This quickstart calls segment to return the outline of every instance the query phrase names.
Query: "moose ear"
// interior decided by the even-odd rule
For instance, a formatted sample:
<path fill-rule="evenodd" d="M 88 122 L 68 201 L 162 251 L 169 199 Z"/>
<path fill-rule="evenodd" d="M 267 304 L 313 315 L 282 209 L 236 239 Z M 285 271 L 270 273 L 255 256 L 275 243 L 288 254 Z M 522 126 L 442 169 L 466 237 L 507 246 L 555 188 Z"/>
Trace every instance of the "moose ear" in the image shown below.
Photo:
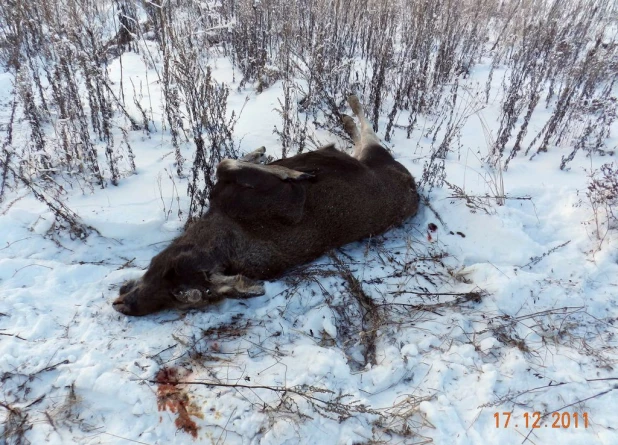
<path fill-rule="evenodd" d="M 219 274 L 215 274 L 210 277 L 211 284 L 213 284 L 215 293 L 231 298 L 246 298 L 264 295 L 265 290 L 262 282 L 250 279 L 241 275 L 234 275 L 230 276 Z"/>
<path fill-rule="evenodd" d="M 190 290 L 182 291 L 174 293 L 175 298 L 182 303 L 191 304 L 195 304 L 200 302 L 203 298 L 203 294 L 201 290 L 197 289 L 188 289 Z"/>

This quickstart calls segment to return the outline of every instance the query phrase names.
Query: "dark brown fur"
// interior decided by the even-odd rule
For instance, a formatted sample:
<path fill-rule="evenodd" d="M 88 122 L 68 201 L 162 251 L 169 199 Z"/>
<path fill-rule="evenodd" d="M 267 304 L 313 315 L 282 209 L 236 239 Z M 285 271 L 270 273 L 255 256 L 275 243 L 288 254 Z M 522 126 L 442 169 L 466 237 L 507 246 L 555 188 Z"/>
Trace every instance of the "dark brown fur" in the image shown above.
<path fill-rule="evenodd" d="M 416 213 L 418 206 L 418 197 L 414 181 L 410 173 L 381 146 L 375 144 L 365 147 L 360 161 L 330 146 L 308 153 L 269 163 L 307 174 L 296 180 L 283 180 L 267 172 L 248 169 L 229 170 L 220 168 L 217 174 L 219 179 L 212 193 L 210 210 L 200 220 L 192 225 L 168 247 L 152 259 L 150 267 L 141 280 L 125 284 L 120 291 L 120 296 L 113 304 L 117 310 L 128 315 L 143 315 L 167 308 L 188 308 L 201 307 L 226 297 L 241 298 L 264 294 L 259 280 L 276 278 L 289 268 L 315 259 L 329 250 L 366 237 L 380 234 Z"/>
<path fill-rule="evenodd" d="M 239 273 L 255 279 L 267 279 L 276 277 L 292 266 L 313 260 L 329 250 L 369 236 L 380 234 L 392 226 L 400 224 L 408 217 L 416 213 L 418 202 L 413 179 L 407 170 L 393 159 L 382 147 L 374 147 L 378 159 L 371 166 L 335 149 L 331 145 L 316 151 L 277 161 L 273 163 L 299 171 L 310 173 L 315 177 L 299 182 L 282 182 L 276 178 L 263 182 L 264 187 L 249 189 L 233 183 L 219 182 L 213 191 L 212 200 L 212 211 L 219 211 L 234 219 L 243 233 L 241 250 L 247 253 L 236 255 L 230 259 L 230 273 Z M 255 247 L 264 244 L 264 250 Z"/>

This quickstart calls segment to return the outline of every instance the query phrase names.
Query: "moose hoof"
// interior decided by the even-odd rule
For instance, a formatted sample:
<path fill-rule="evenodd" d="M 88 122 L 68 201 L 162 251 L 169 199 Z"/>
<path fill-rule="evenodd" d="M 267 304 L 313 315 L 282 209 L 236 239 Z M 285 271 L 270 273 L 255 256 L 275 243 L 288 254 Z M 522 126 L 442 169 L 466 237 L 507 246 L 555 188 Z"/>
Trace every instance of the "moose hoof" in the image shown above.
<path fill-rule="evenodd" d="M 310 179 L 315 177 L 316 176 L 310 173 L 304 173 L 297 172 L 301 174 L 299 174 L 292 176 L 288 177 L 289 180 L 294 181 L 298 181 L 303 180 Z"/>
<path fill-rule="evenodd" d="M 350 95 L 348 98 L 348 102 L 353 111 L 355 115 L 359 115 L 363 114 L 362 106 L 361 105 L 357 96 L 355 95 Z"/>
<path fill-rule="evenodd" d="M 265 294 L 266 293 L 264 285 L 261 283 L 257 283 L 247 288 L 247 295 L 253 297 L 261 296 Z"/>

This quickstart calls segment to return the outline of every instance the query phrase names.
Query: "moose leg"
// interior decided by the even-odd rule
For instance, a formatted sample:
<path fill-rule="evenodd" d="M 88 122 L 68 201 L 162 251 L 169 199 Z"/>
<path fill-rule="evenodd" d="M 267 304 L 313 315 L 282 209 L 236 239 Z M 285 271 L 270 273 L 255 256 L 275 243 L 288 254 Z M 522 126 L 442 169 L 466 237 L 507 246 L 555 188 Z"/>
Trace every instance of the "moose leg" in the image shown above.
<path fill-rule="evenodd" d="M 354 155 L 357 159 L 362 160 L 367 154 L 367 149 L 373 146 L 381 146 L 380 141 L 376 135 L 370 123 L 367 119 L 357 96 L 351 94 L 348 98 L 348 103 L 359 120 L 361 129 L 360 134 L 360 143 L 355 143 L 356 145 Z M 344 118 L 344 126 L 347 125 Z"/>
<path fill-rule="evenodd" d="M 255 164 L 264 164 L 266 161 L 265 151 L 265 147 L 263 146 L 243 156 L 238 160 L 242 161 L 247 162 Z"/>
<path fill-rule="evenodd" d="M 311 174 L 302 172 L 277 165 L 268 165 L 256 164 L 240 160 L 225 159 L 218 164 L 216 175 L 219 181 L 228 182 L 234 182 L 238 184 L 252 188 L 257 188 L 269 178 L 277 178 L 284 181 L 291 181 L 307 179 L 314 176 Z"/>
<path fill-rule="evenodd" d="M 361 137 L 357 127 L 352 117 L 348 115 L 344 114 L 341 116 L 345 132 L 350 136 L 355 146 L 354 149 L 354 157 L 358 158 L 362 149 Z"/>

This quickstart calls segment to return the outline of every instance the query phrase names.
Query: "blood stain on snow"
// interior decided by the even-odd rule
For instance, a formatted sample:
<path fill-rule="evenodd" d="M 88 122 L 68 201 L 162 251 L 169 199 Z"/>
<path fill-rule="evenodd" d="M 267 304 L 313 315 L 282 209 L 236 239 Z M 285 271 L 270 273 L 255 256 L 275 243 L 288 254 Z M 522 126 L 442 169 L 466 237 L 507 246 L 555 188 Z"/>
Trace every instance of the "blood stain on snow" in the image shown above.
<path fill-rule="evenodd" d="M 191 435 L 196 440 L 199 428 L 191 417 L 204 418 L 199 409 L 190 399 L 184 388 L 180 387 L 178 382 L 182 381 L 185 376 L 189 373 L 185 370 L 176 368 L 161 368 L 155 378 L 158 386 L 157 393 L 157 403 L 159 411 L 168 410 L 177 415 L 175 422 L 177 428 Z"/>

